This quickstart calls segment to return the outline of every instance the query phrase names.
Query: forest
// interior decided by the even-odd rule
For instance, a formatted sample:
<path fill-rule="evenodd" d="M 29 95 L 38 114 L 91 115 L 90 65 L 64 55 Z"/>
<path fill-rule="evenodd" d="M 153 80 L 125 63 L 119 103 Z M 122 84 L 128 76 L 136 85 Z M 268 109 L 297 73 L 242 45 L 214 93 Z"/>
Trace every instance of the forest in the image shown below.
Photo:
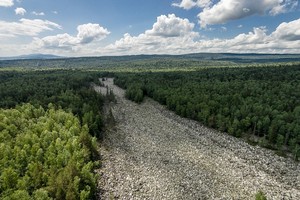
<path fill-rule="evenodd" d="M 75 70 L 12 71 L 8 70 L 0 73 L 0 147 L 1 151 L 0 162 L 0 199 L 94 199 L 96 192 L 96 176 L 92 170 L 99 165 L 96 139 L 101 140 L 103 124 L 102 107 L 106 98 L 95 92 L 90 83 L 98 83 L 99 74 Z"/>
<path fill-rule="evenodd" d="M 206 126 L 245 140 L 252 145 L 258 145 L 275 150 L 280 156 L 291 156 L 295 161 L 300 159 L 300 65 L 296 63 L 250 63 L 242 64 L 232 61 L 235 59 L 245 63 L 252 55 L 211 55 L 215 60 L 204 59 L 201 53 L 182 56 L 137 56 L 59 59 L 47 60 L 24 60 L 0 61 L 0 149 L 1 153 L 0 158 L 0 199 L 96 199 L 97 177 L 93 170 L 102 164 L 97 151 L 97 146 L 103 138 L 106 122 L 102 110 L 105 102 L 115 101 L 112 93 L 105 97 L 93 90 L 93 84 L 99 84 L 99 77 L 114 77 L 114 83 L 126 90 L 125 97 L 141 104 L 146 96 L 152 98 L 181 116 L 195 120 Z M 268 59 L 269 54 L 257 59 Z"/>
<path fill-rule="evenodd" d="M 30 104 L 25 104 L 12 109 L 0 109 L 0 121 L 1 139 L 0 148 L 1 152 L 0 163 L 1 177 L 0 175 L 1 184 L 0 189 L 1 195 L 1 199 L 64 199 L 90 199 L 96 191 L 96 179 L 93 173 L 94 164 L 92 161 L 92 155 L 96 148 L 96 141 L 88 135 L 88 126 L 81 126 L 80 121 L 73 114 L 60 109 L 54 109 L 50 103 L 48 110 L 45 110 L 41 107 L 35 107 Z"/>
<path fill-rule="evenodd" d="M 210 68 L 189 72 L 166 72 L 122 73 L 116 74 L 115 84 L 126 89 L 126 97 L 138 103 L 143 101 L 144 95 L 152 98 L 176 113 L 181 116 L 196 120 L 207 126 L 237 137 L 245 138 L 249 143 L 254 145 L 258 144 L 264 147 L 276 150 L 278 154 L 283 155 L 290 152 L 296 161 L 300 155 L 300 65 L 286 66 L 282 66 L 227 68 Z"/>

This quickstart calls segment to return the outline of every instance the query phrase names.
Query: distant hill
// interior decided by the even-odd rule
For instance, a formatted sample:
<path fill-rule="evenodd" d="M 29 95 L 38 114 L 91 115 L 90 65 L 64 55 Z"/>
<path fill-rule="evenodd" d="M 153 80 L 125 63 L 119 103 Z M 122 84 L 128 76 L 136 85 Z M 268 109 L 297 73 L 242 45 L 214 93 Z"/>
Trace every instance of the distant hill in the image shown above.
<path fill-rule="evenodd" d="M 239 63 L 256 63 L 277 62 L 287 62 L 300 61 L 300 54 L 265 54 L 245 53 L 240 53 L 242 54 L 234 53 L 193 53 L 195 54 L 191 54 L 179 55 L 179 57 L 192 59 L 199 60 L 204 60 L 225 61 L 229 61 Z"/>
<path fill-rule="evenodd" d="M 55 55 L 49 54 L 27 54 L 29 55 L 24 55 L 9 57 L 0 57 L 0 60 L 17 60 L 38 59 L 52 59 L 63 58 L 63 57 Z"/>
<path fill-rule="evenodd" d="M 36 67 L 59 68 L 74 68 L 78 67 L 91 68 L 132 67 L 146 67 L 150 68 L 157 67 L 168 67 L 176 66 L 182 68 L 192 66 L 213 66 L 226 65 L 230 66 L 234 64 L 244 64 L 259 63 L 257 64 L 272 63 L 300 62 L 300 54 L 252 54 L 216 53 L 193 53 L 195 54 L 172 55 L 164 54 L 166 55 L 159 54 L 147 55 L 143 54 L 137 55 L 113 56 L 76 57 L 65 57 L 48 54 L 35 54 L 16 56 L 17 57 L 0 58 L 0 67 Z"/>
<path fill-rule="evenodd" d="M 86 60 L 95 60 L 102 61 L 106 60 L 113 61 L 131 61 L 142 60 L 165 59 L 180 59 L 198 61 L 225 61 L 239 63 L 255 63 L 288 62 L 300 62 L 300 54 L 275 54 L 243 53 L 194 53 L 190 54 L 173 55 L 169 54 L 146 54 L 134 55 L 114 56 L 110 56 L 88 57 L 79 57 L 73 59 Z"/>

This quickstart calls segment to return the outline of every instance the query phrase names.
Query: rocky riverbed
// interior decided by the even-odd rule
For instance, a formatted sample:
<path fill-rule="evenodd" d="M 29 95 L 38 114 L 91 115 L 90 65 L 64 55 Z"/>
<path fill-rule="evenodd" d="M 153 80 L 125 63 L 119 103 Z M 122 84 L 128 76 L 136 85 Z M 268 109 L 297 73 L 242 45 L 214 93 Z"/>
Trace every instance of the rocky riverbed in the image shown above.
<path fill-rule="evenodd" d="M 124 98 L 124 91 L 113 84 L 113 79 L 108 79 L 103 83 L 116 94 L 117 102 L 110 107 L 116 122 L 115 128 L 107 131 L 102 145 L 99 151 L 102 157 L 103 167 L 97 171 L 100 175 L 99 184 L 101 191 L 98 199 L 180 199 L 184 200 L 205 199 L 255 199 L 255 194 L 260 190 L 264 192 L 268 199 L 289 199 L 296 200 L 300 199 L 300 165 L 287 158 L 279 157 L 272 151 L 258 147 L 252 146 L 238 139 L 205 127 L 197 122 L 179 117 L 154 101 L 148 98 L 140 105 Z M 106 88 L 94 87 L 100 92 L 106 93 Z"/>

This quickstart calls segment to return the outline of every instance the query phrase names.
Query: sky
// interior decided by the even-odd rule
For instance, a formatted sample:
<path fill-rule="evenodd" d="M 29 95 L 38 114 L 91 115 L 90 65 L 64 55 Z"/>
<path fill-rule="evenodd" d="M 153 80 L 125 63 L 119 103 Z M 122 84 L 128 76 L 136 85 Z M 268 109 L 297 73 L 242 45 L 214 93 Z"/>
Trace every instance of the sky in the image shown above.
<path fill-rule="evenodd" d="M 0 0 L 0 57 L 34 54 L 50 54 L 75 57 L 82 56 L 125 55 L 150 54 L 179 54 L 209 52 L 218 53 L 300 53 L 300 6 L 298 0 Z"/>

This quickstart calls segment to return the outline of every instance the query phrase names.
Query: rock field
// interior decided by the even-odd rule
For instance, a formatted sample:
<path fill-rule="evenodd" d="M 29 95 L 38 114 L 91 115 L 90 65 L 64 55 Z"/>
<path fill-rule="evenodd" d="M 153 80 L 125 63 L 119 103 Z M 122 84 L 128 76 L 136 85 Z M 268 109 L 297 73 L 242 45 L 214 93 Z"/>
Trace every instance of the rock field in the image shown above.
<path fill-rule="evenodd" d="M 241 140 L 205 127 L 197 122 L 179 117 L 151 99 L 146 98 L 142 104 L 137 104 L 124 98 L 124 91 L 113 84 L 113 79 L 108 78 L 104 83 L 116 94 L 117 103 L 110 106 L 116 122 L 116 127 L 107 132 L 100 150 L 103 166 L 97 171 L 100 175 L 99 184 L 101 191 L 98 199 L 168 199 L 173 200 L 180 199 L 184 200 L 205 199 L 239 199 L 244 200 L 255 199 L 255 194 L 261 189 L 269 199 L 276 200 L 289 199 L 300 200 L 300 164 L 294 162 L 287 158 L 277 156 L 273 151 L 249 145 Z M 94 87 L 100 92 L 106 93 L 106 88 Z"/>

